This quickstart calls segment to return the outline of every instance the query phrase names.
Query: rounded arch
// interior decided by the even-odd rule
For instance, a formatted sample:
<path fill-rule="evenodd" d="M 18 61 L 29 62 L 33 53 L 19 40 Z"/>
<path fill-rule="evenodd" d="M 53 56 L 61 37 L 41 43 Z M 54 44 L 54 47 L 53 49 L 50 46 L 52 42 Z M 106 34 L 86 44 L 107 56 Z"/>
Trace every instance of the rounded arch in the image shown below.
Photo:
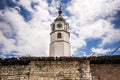
<path fill-rule="evenodd" d="M 60 32 L 58 33 L 57 34 L 57 38 L 62 38 L 62 34 Z"/>

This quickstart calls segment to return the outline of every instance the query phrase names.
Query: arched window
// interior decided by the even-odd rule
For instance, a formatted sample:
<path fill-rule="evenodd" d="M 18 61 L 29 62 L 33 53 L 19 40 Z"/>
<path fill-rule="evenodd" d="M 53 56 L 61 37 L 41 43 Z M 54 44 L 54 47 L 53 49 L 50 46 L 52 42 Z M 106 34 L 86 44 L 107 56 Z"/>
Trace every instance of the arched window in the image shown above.
<path fill-rule="evenodd" d="M 62 36 L 62 34 L 61 33 L 57 33 L 57 38 L 61 38 Z"/>

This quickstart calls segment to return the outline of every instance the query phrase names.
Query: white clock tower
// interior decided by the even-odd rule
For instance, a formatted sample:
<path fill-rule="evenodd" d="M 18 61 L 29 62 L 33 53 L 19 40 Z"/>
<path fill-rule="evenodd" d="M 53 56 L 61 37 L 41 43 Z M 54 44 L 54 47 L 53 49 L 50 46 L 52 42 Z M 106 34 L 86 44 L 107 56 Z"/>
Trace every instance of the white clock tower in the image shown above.
<path fill-rule="evenodd" d="M 50 56 L 55 57 L 70 56 L 71 56 L 70 51 L 70 44 L 69 40 L 70 36 L 69 29 L 69 25 L 62 16 L 62 14 L 61 7 L 60 7 L 58 12 L 58 16 L 51 25 L 51 29 L 50 38 L 51 36 L 50 45 Z"/>

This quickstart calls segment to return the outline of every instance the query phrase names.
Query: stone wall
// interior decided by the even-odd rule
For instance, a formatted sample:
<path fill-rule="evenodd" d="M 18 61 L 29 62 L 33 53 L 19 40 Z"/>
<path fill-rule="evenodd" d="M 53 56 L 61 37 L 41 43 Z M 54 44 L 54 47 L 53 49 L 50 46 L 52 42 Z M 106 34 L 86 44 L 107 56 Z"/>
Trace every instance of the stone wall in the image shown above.
<path fill-rule="evenodd" d="M 0 80 L 91 80 L 90 67 L 89 61 L 87 60 L 79 60 L 81 61 L 75 60 L 70 61 L 64 60 L 60 60 L 62 61 L 54 60 L 50 61 L 46 60 L 48 61 L 32 61 L 27 65 L 12 65 L 0 66 Z"/>
<path fill-rule="evenodd" d="M 29 75 L 30 67 L 28 66 L 23 66 L 25 65 L 20 66 L 22 65 L 17 66 L 14 65 L 10 66 L 0 66 L 0 80 L 29 80 Z"/>
<path fill-rule="evenodd" d="M 120 80 L 120 56 L 115 56 L 117 57 L 81 57 L 83 58 L 75 57 L 39 57 L 21 58 L 17 59 L 13 58 L 14 59 L 8 59 L 4 60 L 0 59 L 0 80 Z"/>
<path fill-rule="evenodd" d="M 120 64 L 91 64 L 91 69 L 92 77 L 93 79 L 91 80 L 120 80 Z"/>
<path fill-rule="evenodd" d="M 89 58 L 90 62 L 90 66 L 92 78 L 92 80 L 120 80 L 120 56 L 116 55 L 118 56 L 109 56 L 95 57 Z"/>

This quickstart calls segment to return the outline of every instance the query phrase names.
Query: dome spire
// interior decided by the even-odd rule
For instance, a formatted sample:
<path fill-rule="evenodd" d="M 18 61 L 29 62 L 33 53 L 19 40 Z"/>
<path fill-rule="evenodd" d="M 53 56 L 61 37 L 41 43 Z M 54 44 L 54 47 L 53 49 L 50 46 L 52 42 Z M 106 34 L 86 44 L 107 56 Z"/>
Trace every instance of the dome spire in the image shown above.
<path fill-rule="evenodd" d="M 59 8 L 58 8 L 59 10 L 58 13 L 60 17 L 62 13 L 61 7 L 61 3 Z"/>
<path fill-rule="evenodd" d="M 62 14 L 61 3 L 58 9 L 58 17 L 53 21 L 64 21 L 65 23 L 65 20 L 62 16 Z"/>

